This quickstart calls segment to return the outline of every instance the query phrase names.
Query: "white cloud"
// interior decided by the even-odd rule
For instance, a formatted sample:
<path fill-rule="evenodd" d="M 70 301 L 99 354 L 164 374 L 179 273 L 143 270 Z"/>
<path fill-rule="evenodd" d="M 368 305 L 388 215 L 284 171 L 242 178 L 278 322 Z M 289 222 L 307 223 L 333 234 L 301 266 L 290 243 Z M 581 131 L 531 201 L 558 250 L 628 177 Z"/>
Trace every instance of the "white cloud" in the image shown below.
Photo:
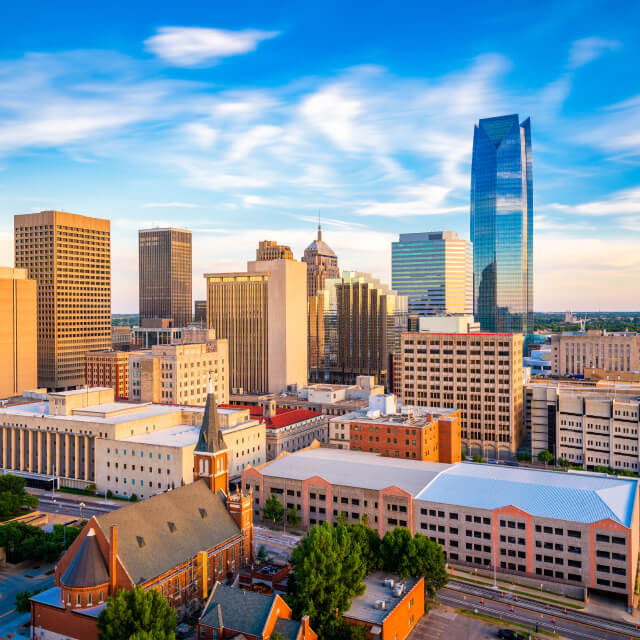
<path fill-rule="evenodd" d="M 182 128 L 182 132 L 186 137 L 188 142 L 201 149 L 211 149 L 216 143 L 218 139 L 218 131 L 212 127 L 204 123 L 198 122 L 186 123 Z"/>
<path fill-rule="evenodd" d="M 569 67 L 572 69 L 578 68 L 598 58 L 604 53 L 617 50 L 621 45 L 619 41 L 606 39 L 595 36 L 577 40 L 573 42 L 569 54 Z"/>
<path fill-rule="evenodd" d="M 198 208 L 201 206 L 196 204 L 191 203 L 179 202 L 165 202 L 163 203 L 148 203 L 142 204 L 143 208 Z"/>
<path fill-rule="evenodd" d="M 398 217 L 420 215 L 431 215 L 469 211 L 469 206 L 444 206 L 444 202 L 452 189 L 440 185 L 428 184 L 423 184 L 400 188 L 398 191 L 400 195 L 399 199 L 383 202 L 366 202 L 355 211 L 360 215 L 373 215 L 387 217 Z"/>
<path fill-rule="evenodd" d="M 234 31 L 211 28 L 187 27 L 163 27 L 158 29 L 158 33 L 145 41 L 146 48 L 157 56 L 176 66 L 185 67 L 207 64 L 217 64 L 221 58 L 244 54 L 254 51 L 260 42 L 277 36 L 279 32 L 271 31 L 264 31 L 249 29 Z"/>
<path fill-rule="evenodd" d="M 637 187 L 616 192 L 606 199 L 572 205 L 556 203 L 549 205 L 549 208 L 559 211 L 589 216 L 609 216 L 635 214 L 640 216 L 640 187 Z"/>

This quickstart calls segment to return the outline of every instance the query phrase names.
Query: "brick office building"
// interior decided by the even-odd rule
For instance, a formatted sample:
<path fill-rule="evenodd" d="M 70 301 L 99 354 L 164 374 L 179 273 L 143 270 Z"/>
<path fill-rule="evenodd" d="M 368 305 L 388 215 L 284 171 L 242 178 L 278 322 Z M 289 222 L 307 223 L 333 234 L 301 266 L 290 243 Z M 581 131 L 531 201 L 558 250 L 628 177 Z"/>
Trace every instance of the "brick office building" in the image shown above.
<path fill-rule="evenodd" d="M 193 612 L 204 601 L 214 584 L 250 564 L 253 556 L 253 525 L 250 494 L 228 494 L 228 451 L 224 446 L 217 419 L 214 391 L 209 394 L 198 444 L 194 453 L 196 482 L 98 517 L 93 516 L 55 568 L 55 587 L 34 596 L 31 600 L 32 637 L 47 640 L 59 639 L 98 640 L 97 617 L 106 605 L 106 599 L 121 590 L 139 586 L 145 590 L 157 589 L 179 613 Z"/>

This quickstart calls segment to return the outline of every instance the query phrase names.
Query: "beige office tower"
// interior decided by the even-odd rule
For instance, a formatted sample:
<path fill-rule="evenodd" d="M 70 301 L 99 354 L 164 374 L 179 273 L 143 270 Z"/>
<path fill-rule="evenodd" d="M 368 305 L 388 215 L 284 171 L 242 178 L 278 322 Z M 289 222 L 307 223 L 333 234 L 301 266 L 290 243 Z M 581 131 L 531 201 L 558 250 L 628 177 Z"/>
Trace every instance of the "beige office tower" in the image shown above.
<path fill-rule="evenodd" d="M 286 245 L 279 245 L 274 241 L 265 240 L 259 242 L 259 246 L 256 252 L 256 260 L 259 261 L 283 259 L 292 260 L 294 259 L 292 249 Z"/>
<path fill-rule="evenodd" d="M 307 383 L 307 331 L 306 264 L 293 260 L 249 261 L 246 272 L 205 274 L 207 285 L 207 315 L 209 327 L 215 329 L 218 338 L 225 338 L 229 341 L 230 387 L 232 391 L 279 393 L 295 385 L 300 388 Z"/>
<path fill-rule="evenodd" d="M 28 278 L 26 270 L 0 267 L 0 350 L 2 366 L 0 368 L 0 399 L 20 395 L 26 390 L 31 390 L 37 388 L 37 320 L 36 281 Z"/>
<path fill-rule="evenodd" d="M 110 348 L 111 342 L 110 221 L 57 211 L 44 211 L 39 213 L 18 215 L 14 218 L 16 268 L 26 268 L 28 277 L 37 281 L 38 329 L 38 386 L 56 390 L 69 389 L 85 383 L 85 352 L 92 350 Z"/>
<path fill-rule="evenodd" d="M 173 327 L 184 327 L 192 322 L 192 231 L 174 228 L 152 229 L 139 230 L 139 309 L 141 326 L 157 326 L 158 319 L 171 319 Z"/>
<path fill-rule="evenodd" d="M 322 240 L 322 233 L 321 226 L 318 225 L 317 237 L 305 250 L 303 260 L 307 265 L 307 288 L 309 297 L 317 295 L 317 293 L 325 288 L 325 280 L 339 278 L 340 274 L 337 256 L 327 243 Z"/>
<path fill-rule="evenodd" d="M 461 437 L 464 455 L 480 454 L 487 459 L 503 459 L 514 455 L 524 436 L 522 358 L 523 334 L 502 334 L 480 333 L 464 334 L 424 333 L 403 333 L 400 363 L 400 394 L 404 405 L 458 408 L 461 413 Z"/>

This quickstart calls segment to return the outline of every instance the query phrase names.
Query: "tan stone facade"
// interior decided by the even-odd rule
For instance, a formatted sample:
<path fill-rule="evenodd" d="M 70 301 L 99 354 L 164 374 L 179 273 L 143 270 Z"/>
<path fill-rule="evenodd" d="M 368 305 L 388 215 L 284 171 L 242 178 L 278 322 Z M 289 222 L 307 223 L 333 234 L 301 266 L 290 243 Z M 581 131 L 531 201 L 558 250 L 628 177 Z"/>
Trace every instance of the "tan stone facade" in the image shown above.
<path fill-rule="evenodd" d="M 399 393 L 405 405 L 432 406 L 461 409 L 461 444 L 466 455 L 480 454 L 487 458 L 502 458 L 514 455 L 523 437 L 522 334 L 487 334 L 483 333 L 461 334 L 404 333 L 401 340 L 400 385 Z"/>
<path fill-rule="evenodd" d="M 628 372 L 640 370 L 640 335 L 632 333 L 611 333 L 594 330 L 581 333 L 554 334 L 551 339 L 552 351 L 552 374 L 561 376 L 578 375 L 588 375 L 590 369 L 607 369 L 615 375 L 618 372 Z"/>
<path fill-rule="evenodd" d="M 0 399 L 19 395 L 25 390 L 31 390 L 37 388 L 37 320 L 36 281 L 27 278 L 26 270 L 0 267 L 0 354 L 2 354 L 2 366 L 0 370 Z"/>
<path fill-rule="evenodd" d="M 293 253 L 290 247 L 286 245 L 280 245 L 273 241 L 266 240 L 259 242 L 259 246 L 256 252 L 256 261 L 267 260 L 277 260 L 279 259 L 294 260 Z"/>
<path fill-rule="evenodd" d="M 229 340 L 230 389 L 257 392 L 281 392 L 291 385 L 304 386 L 307 381 L 306 265 L 293 260 L 250 261 L 246 272 L 234 273 L 204 274 L 207 281 L 207 315 L 209 327 L 215 329 L 217 337 Z"/>
<path fill-rule="evenodd" d="M 29 278 L 37 281 L 38 320 L 38 386 L 53 389 L 67 389 L 84 384 L 84 354 L 90 350 L 103 349 L 111 347 L 111 314 L 110 221 L 57 211 L 44 211 L 36 214 L 15 215 L 14 222 L 16 267 L 25 268 Z"/>
<path fill-rule="evenodd" d="M 223 339 L 213 339 L 203 343 L 176 345 L 155 345 L 148 351 L 136 351 L 128 353 L 129 379 L 129 399 L 136 401 L 188 405 L 205 405 L 208 381 L 211 376 L 219 404 L 227 403 L 229 398 L 229 370 L 228 341 Z"/>

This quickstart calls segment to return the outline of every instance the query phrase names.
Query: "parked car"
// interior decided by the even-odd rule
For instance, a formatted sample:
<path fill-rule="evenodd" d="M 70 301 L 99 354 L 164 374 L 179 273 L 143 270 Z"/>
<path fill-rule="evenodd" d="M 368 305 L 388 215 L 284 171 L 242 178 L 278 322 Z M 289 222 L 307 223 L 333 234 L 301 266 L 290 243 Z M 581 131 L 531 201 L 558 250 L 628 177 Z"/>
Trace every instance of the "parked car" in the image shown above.
<path fill-rule="evenodd" d="M 519 633 L 514 631 L 510 629 L 502 629 L 498 631 L 498 637 L 504 640 L 527 640 L 530 636 Z"/>

